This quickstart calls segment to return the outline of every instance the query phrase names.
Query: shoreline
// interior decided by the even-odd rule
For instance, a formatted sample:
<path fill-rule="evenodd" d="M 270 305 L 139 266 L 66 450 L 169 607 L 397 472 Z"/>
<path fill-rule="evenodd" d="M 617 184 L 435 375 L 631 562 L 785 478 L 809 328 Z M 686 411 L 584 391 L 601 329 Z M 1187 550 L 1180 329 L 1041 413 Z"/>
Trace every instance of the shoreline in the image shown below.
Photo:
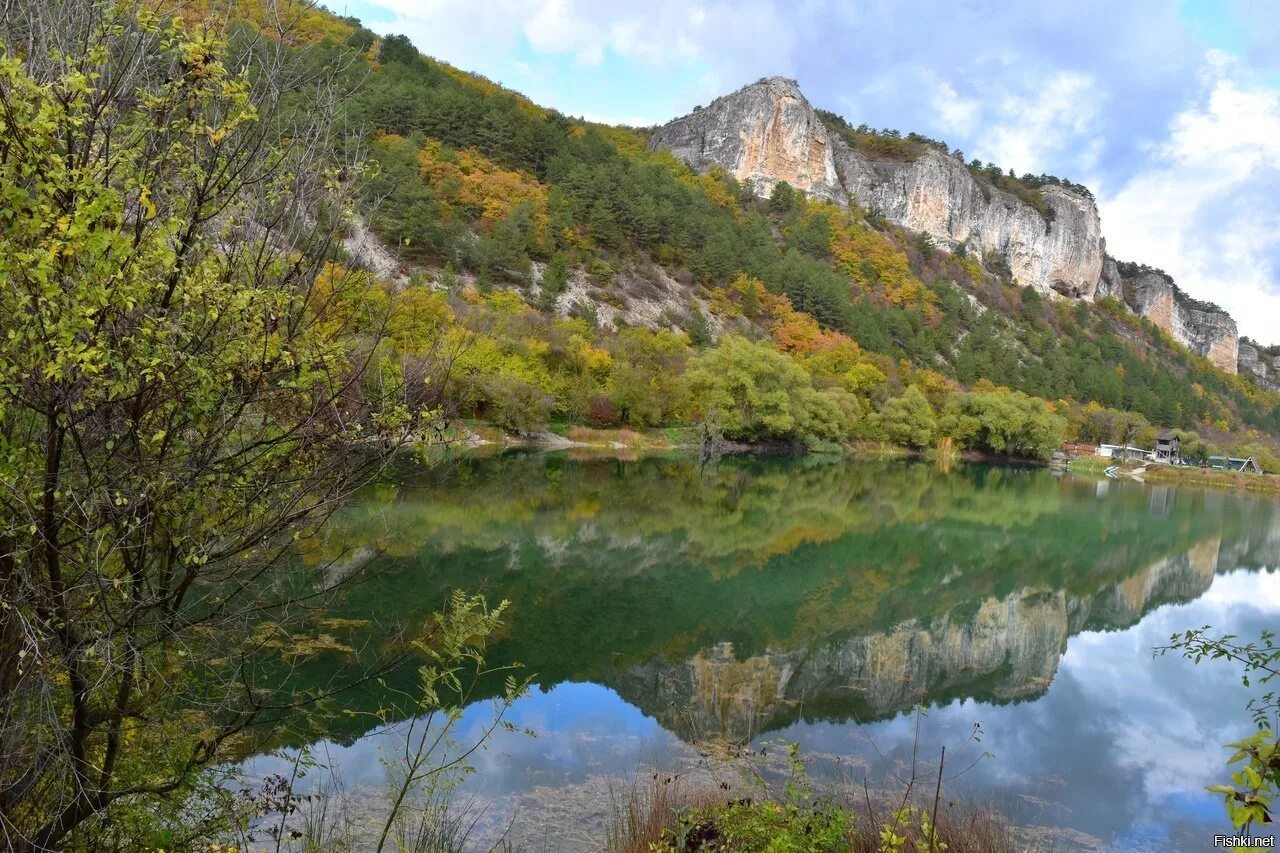
<path fill-rule="evenodd" d="M 1280 496 L 1280 475 L 1264 473 L 1256 474 L 1190 466 L 1119 464 L 1117 473 L 1130 479 L 1148 484 L 1193 486 L 1275 496 Z M 1105 469 L 1117 465 L 1113 460 L 1096 456 L 1079 456 L 1069 460 L 1067 472 L 1079 475 L 1102 476 Z"/>

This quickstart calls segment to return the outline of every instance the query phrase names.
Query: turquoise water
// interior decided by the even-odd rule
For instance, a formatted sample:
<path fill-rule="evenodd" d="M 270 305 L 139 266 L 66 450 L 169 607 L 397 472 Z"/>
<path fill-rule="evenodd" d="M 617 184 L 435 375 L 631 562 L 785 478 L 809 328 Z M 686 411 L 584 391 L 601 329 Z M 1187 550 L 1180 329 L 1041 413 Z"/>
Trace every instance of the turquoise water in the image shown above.
<path fill-rule="evenodd" d="M 1233 494 L 1061 476 L 1033 467 L 959 466 L 948 473 L 919 463 L 864 463 L 818 458 L 726 459 L 703 467 L 693 459 L 570 459 L 561 454 L 511 454 L 456 463 L 370 492 L 305 548 L 306 559 L 342 571 L 378 553 L 347 591 L 337 616 L 373 620 L 346 640 L 369 659 L 401 628 L 418 626 L 457 587 L 512 601 L 508 629 L 490 650 L 491 663 L 521 662 L 537 686 L 511 710 L 509 719 L 538 737 L 504 733 L 474 758 L 477 772 L 465 787 L 513 812 L 530 838 L 573 821 L 580 831 L 555 837 L 551 847 L 589 846 L 602 815 L 585 791 L 648 766 L 681 766 L 694 756 L 691 743 L 794 741 L 817 758 L 812 771 L 888 786 L 914 750 L 931 757 L 947 744 L 950 767 L 976 766 L 948 784 L 948 798 L 990 801 L 1022 824 L 1046 828 L 1058 849 L 1089 843 L 1108 849 L 1205 849 L 1225 826 L 1219 801 L 1202 787 L 1225 778 L 1223 744 L 1248 730 L 1247 695 L 1231 669 L 1151 655 L 1174 631 L 1209 624 L 1247 636 L 1276 625 L 1280 605 L 1280 504 Z M 378 750 L 393 742 L 364 715 L 413 683 L 412 667 L 345 695 L 313 747 L 339 767 L 345 784 L 377 787 L 386 781 Z M 340 663 L 323 657 L 301 664 L 292 677 L 301 682 L 329 677 Z M 465 714 L 459 737 L 475 733 L 490 711 L 482 701 Z M 259 758 L 252 766 L 262 773 L 282 766 L 282 758 Z M 976 722 L 984 733 L 980 745 L 968 741 Z"/>

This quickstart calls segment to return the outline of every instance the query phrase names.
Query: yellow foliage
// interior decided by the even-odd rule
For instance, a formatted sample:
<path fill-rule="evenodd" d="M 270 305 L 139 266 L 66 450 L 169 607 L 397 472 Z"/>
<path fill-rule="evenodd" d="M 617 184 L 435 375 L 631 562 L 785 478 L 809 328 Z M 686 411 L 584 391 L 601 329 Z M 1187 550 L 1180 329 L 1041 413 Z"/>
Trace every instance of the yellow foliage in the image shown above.
<path fill-rule="evenodd" d="M 917 387 L 935 409 L 940 411 L 947 400 L 951 395 L 961 390 L 960 386 L 956 381 L 930 369 L 923 369 L 915 372 L 911 384 Z"/>
<path fill-rule="evenodd" d="M 327 38 L 339 43 L 344 42 L 357 28 L 320 6 L 301 0 L 282 0 L 275 2 L 268 0 L 149 0 L 146 5 L 168 17 L 180 17 L 189 22 L 211 25 L 221 30 L 229 20 L 247 24 L 255 28 L 260 34 L 292 46 L 319 43 Z"/>
<path fill-rule="evenodd" d="M 980 263 L 977 258 L 971 255 L 958 259 L 958 263 L 968 274 L 975 285 L 981 283 L 983 279 L 982 269 Z"/>
<path fill-rule="evenodd" d="M 872 358 L 853 339 L 841 332 L 824 328 L 809 314 L 795 310 L 786 296 L 770 293 L 759 279 L 740 273 L 727 287 L 714 289 L 710 299 L 712 311 L 722 316 L 748 316 L 767 325 L 777 350 L 795 356 L 811 376 L 831 379 L 851 393 L 867 394 L 887 381 L 885 373 L 872 362 Z"/>
<path fill-rule="evenodd" d="M 837 267 L 866 292 L 879 285 L 890 302 L 902 306 L 930 304 L 934 301 L 933 294 L 911 273 L 907 255 L 889 237 L 858 224 L 838 221 L 832 228 L 831 251 Z"/>
<path fill-rule="evenodd" d="M 678 174 L 678 178 L 681 183 L 701 191 L 716 205 L 727 208 L 738 214 L 739 206 L 736 197 L 730 190 L 727 180 L 728 176 L 724 169 L 718 166 L 713 166 L 707 173 L 698 173 L 686 168 Z"/>
<path fill-rule="evenodd" d="M 547 190 L 534 177 L 526 173 L 504 169 L 473 149 L 451 152 L 435 139 L 426 142 L 418 153 L 418 163 L 424 181 L 433 187 L 446 207 L 457 206 L 467 208 L 479 217 L 484 225 L 491 226 L 507 216 L 521 203 L 528 202 L 533 206 L 535 226 L 540 240 L 545 240 L 548 224 Z"/>
<path fill-rule="evenodd" d="M 401 353 L 420 355 L 428 351 L 455 319 L 444 295 L 424 287 L 410 287 L 395 295 L 391 300 L 392 310 L 388 322 L 388 334 Z"/>

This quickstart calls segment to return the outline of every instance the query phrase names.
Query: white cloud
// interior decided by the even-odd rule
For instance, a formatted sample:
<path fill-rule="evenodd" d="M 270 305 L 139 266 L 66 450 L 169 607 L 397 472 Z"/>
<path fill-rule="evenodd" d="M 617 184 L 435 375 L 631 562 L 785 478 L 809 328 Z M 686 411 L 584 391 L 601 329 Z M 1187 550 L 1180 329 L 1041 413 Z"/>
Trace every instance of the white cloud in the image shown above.
<path fill-rule="evenodd" d="M 967 136 L 973 133 L 981 113 L 981 103 L 976 99 L 962 97 L 950 83 L 942 80 L 935 80 L 932 100 L 941 126 L 947 132 Z"/>
<path fill-rule="evenodd" d="M 1099 197 L 1110 252 L 1121 259 L 1142 261 L 1164 268 L 1192 295 L 1218 303 L 1235 317 L 1242 333 L 1269 342 L 1280 338 L 1280 292 L 1276 287 L 1274 259 L 1280 252 L 1280 213 L 1276 209 L 1273 190 L 1280 181 L 1280 92 L 1246 87 L 1237 78 L 1236 69 L 1219 54 L 1210 53 L 1203 92 L 1171 121 L 1167 140 L 1151 152 L 1150 166 L 1132 177 L 1116 191 Z"/>
<path fill-rule="evenodd" d="M 980 156 L 1019 173 L 1046 171 L 1059 152 L 1070 147 L 1087 152 L 1088 146 L 1098 144 L 1094 136 L 1102 89 L 1089 74 L 1058 72 L 1018 93 L 1004 95 L 991 110 L 991 118 L 981 133 Z"/>

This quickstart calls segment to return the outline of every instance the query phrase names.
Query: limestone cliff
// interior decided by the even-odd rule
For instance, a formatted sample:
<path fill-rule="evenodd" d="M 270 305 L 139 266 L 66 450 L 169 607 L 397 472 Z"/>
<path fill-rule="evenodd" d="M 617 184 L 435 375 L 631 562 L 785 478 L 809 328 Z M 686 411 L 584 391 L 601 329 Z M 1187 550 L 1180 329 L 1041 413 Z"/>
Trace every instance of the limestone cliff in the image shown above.
<path fill-rule="evenodd" d="M 851 149 L 836 138 L 836 168 L 848 195 L 860 204 L 911 230 L 925 233 L 949 248 L 960 245 L 981 256 L 991 251 L 1004 256 L 1015 279 L 1045 292 L 1052 290 L 1074 298 L 1092 298 L 1100 276 L 1105 248 L 1097 209 L 1091 198 L 1063 187 L 1047 186 L 1040 191 L 1053 216 L 1048 217 L 1010 194 L 980 183 L 959 160 L 934 149 L 909 162 L 873 160 Z"/>
<path fill-rule="evenodd" d="M 1248 341 L 1240 341 L 1238 348 L 1238 364 L 1240 373 L 1249 377 L 1263 388 L 1280 392 L 1280 353 L 1265 350 Z"/>
<path fill-rule="evenodd" d="M 768 197 L 774 185 L 782 180 L 812 195 L 840 202 L 847 201 L 836 172 L 832 149 L 832 138 L 793 80 L 777 77 L 764 79 L 733 94 L 716 99 L 709 105 L 659 128 L 648 141 L 651 149 L 666 149 L 701 172 L 718 164 L 740 181 L 752 181 L 758 194 Z"/>
<path fill-rule="evenodd" d="M 718 165 L 742 181 L 752 180 L 757 193 L 766 197 L 779 180 L 813 195 L 845 204 L 850 199 L 905 227 L 926 233 L 946 246 L 964 245 L 980 255 L 992 250 L 1005 256 L 1017 281 L 1078 298 L 1091 298 L 1101 273 L 1104 248 L 1096 206 L 1088 196 L 1060 187 L 1046 187 L 1041 191 L 1052 214 L 1047 217 L 1012 195 L 980 183 L 960 161 L 935 150 L 908 162 L 873 160 L 850 148 L 840 137 L 830 133 L 793 80 L 778 77 L 763 79 L 658 129 L 648 141 L 652 149 L 665 149 L 701 172 Z"/>
<path fill-rule="evenodd" d="M 1238 334 L 1235 321 L 1227 314 L 1214 306 L 1194 301 L 1181 292 L 1168 276 L 1156 270 L 1141 269 L 1131 276 L 1122 276 L 1119 295 L 1131 309 L 1165 331 L 1174 339 L 1229 373 L 1236 373 L 1238 368 Z"/>
<path fill-rule="evenodd" d="M 783 180 L 812 195 L 844 204 L 852 201 L 904 227 L 927 234 L 946 247 L 964 246 L 981 257 L 993 252 L 1003 257 L 1017 282 L 1080 300 L 1112 295 L 1168 332 L 1174 339 L 1233 374 L 1239 361 L 1236 324 L 1227 313 L 1184 296 L 1167 276 L 1153 271 L 1124 275 L 1126 267 L 1107 258 L 1098 209 L 1087 192 L 1051 184 L 1039 188 L 1043 211 L 975 176 L 960 160 L 927 145 L 919 155 L 905 159 L 876 159 L 852 147 L 838 133 L 829 131 L 793 80 L 775 77 L 753 83 L 657 130 L 648 141 L 651 148 L 668 150 L 700 172 L 719 165 L 742 181 L 751 181 L 758 195 L 767 196 L 776 183 Z M 1245 353 L 1250 373 L 1264 383 L 1277 383 L 1275 362 Z"/>

